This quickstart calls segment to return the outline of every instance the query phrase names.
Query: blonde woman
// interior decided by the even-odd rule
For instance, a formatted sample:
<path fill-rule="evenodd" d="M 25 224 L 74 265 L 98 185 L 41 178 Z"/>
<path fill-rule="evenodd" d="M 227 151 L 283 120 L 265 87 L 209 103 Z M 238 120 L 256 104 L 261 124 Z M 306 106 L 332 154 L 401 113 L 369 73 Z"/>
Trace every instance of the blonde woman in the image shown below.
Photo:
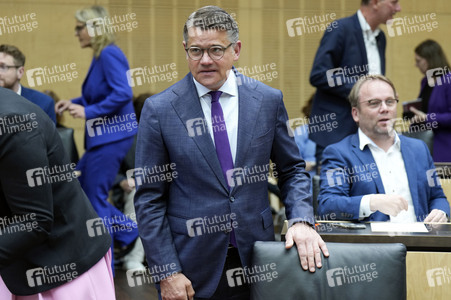
<path fill-rule="evenodd" d="M 109 16 L 104 7 L 94 6 L 89 8 L 77 11 L 75 15 L 76 20 L 75 35 L 79 40 L 81 48 L 91 48 L 93 52 L 92 62 L 82 87 L 82 96 L 69 101 L 64 100 L 57 103 L 55 109 L 58 114 L 67 110 L 72 117 L 86 119 L 85 136 L 85 153 L 76 167 L 81 173 L 79 179 L 80 183 L 96 211 L 103 220 L 114 240 L 124 247 L 133 243 L 138 237 L 137 225 L 107 201 L 109 193 L 121 163 L 133 143 L 134 136 L 137 131 L 137 123 L 132 101 L 132 91 L 127 80 L 126 73 L 129 69 L 127 59 L 121 50 L 114 44 L 115 38 L 108 26 Z M 138 264 L 134 268 L 143 266 Z"/>

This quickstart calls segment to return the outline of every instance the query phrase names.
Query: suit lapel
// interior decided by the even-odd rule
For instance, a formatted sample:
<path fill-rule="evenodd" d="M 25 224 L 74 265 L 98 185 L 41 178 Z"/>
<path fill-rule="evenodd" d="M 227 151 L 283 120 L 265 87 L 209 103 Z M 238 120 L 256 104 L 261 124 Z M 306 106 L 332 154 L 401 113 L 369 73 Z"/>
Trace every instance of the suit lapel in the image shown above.
<path fill-rule="evenodd" d="M 180 85 L 173 91 L 178 97 L 172 101 L 172 105 L 183 124 L 186 130 L 186 134 L 188 135 L 187 121 L 200 118 L 204 119 L 211 116 L 204 116 L 203 112 L 194 82 L 190 72 L 180 83 Z M 222 171 L 213 141 L 212 140 L 209 132 L 204 132 L 203 134 L 192 136 L 193 140 L 218 179 L 223 187 L 228 191 L 228 186 L 223 175 Z"/>
<path fill-rule="evenodd" d="M 418 202 L 419 196 L 418 197 L 417 175 L 416 164 L 414 163 L 407 164 L 406 162 L 414 162 L 416 158 L 415 157 L 415 153 L 413 153 L 411 149 L 406 145 L 407 141 L 401 136 L 399 136 L 401 143 L 401 152 L 405 167 L 407 175 L 409 187 L 416 216 L 420 215 L 416 211 L 418 207 L 421 207 Z"/>
<path fill-rule="evenodd" d="M 237 72 L 238 82 L 246 82 L 250 81 L 251 82 L 238 85 L 239 103 L 238 134 L 237 143 L 237 150 L 235 162 L 235 167 L 243 167 L 245 162 L 245 158 L 249 149 L 250 143 L 252 139 L 254 130 L 260 109 L 263 95 L 255 92 L 256 84 L 248 78 Z"/>
<path fill-rule="evenodd" d="M 352 145 L 352 151 L 361 162 L 364 166 L 365 165 L 369 166 L 373 164 L 376 165 L 375 162 L 370 150 L 367 145 L 366 147 L 365 145 L 364 151 L 360 150 L 359 145 L 359 141 L 358 134 L 354 134 L 351 141 Z M 379 193 L 384 194 L 385 192 L 379 171 L 377 167 L 377 165 L 376 167 L 378 175 L 378 176 L 372 180 L 376 186 L 377 193 Z"/>

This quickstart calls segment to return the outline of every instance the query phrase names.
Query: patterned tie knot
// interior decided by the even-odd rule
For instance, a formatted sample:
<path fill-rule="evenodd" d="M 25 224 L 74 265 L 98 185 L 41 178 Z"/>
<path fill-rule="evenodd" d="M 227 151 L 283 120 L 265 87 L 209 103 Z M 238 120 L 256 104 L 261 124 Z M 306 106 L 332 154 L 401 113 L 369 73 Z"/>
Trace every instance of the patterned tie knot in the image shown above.
<path fill-rule="evenodd" d="M 212 99 L 211 101 L 212 103 L 215 102 L 219 101 L 219 99 L 222 93 L 222 91 L 210 91 L 209 94 L 210 94 Z"/>

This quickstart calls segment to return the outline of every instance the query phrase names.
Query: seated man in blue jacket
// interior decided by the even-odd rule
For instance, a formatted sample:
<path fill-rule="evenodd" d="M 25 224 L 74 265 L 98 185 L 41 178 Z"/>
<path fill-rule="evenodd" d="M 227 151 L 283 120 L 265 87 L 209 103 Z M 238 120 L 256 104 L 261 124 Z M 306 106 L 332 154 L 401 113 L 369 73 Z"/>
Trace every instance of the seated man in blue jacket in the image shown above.
<path fill-rule="evenodd" d="M 433 160 L 425 143 L 420 140 L 397 135 L 394 129 L 397 113 L 397 94 L 392 82 L 382 75 L 367 75 L 359 80 L 350 92 L 349 99 L 352 109 L 352 117 L 359 127 L 358 132 L 345 138 L 341 141 L 326 148 L 324 152 L 324 159 L 321 171 L 321 189 L 318 199 L 319 203 L 318 212 L 321 218 L 349 220 L 407 222 L 446 222 L 450 213 L 450 207 L 438 180 Z"/>
<path fill-rule="evenodd" d="M 41 92 L 25 87 L 20 84 L 20 79 L 23 77 L 24 73 L 25 56 L 16 46 L 2 44 L 4 45 L 0 45 L 0 86 L 14 91 L 15 92 L 40 107 L 50 118 L 56 124 L 56 116 L 54 106 L 54 101 L 47 95 Z"/>

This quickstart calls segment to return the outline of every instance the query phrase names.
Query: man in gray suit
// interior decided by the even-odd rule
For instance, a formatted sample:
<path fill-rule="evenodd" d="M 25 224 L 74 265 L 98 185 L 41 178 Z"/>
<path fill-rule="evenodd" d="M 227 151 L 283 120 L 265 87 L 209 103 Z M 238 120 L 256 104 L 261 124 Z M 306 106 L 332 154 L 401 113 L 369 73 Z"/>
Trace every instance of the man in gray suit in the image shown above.
<path fill-rule="evenodd" d="M 257 241 L 274 241 L 274 227 L 268 199 L 267 182 L 268 172 L 277 172 L 279 186 L 290 224 L 286 237 L 286 247 L 290 248 L 296 243 L 303 269 L 315 272 L 315 267 L 321 267 L 321 251 L 328 257 L 327 247 L 313 227 L 314 222 L 309 179 L 293 138 L 289 136 L 286 126 L 288 119 L 281 92 L 240 74 L 232 66 L 238 60 L 241 48 L 237 24 L 230 15 L 219 7 L 206 6 L 191 14 L 185 25 L 183 42 L 190 72 L 185 78 L 145 102 L 138 134 L 135 175 L 137 187 L 135 202 L 140 233 L 152 275 L 161 279 L 157 286 L 163 299 L 192 299 L 195 291 L 197 299 L 249 299 L 248 279 L 253 243 Z"/>

